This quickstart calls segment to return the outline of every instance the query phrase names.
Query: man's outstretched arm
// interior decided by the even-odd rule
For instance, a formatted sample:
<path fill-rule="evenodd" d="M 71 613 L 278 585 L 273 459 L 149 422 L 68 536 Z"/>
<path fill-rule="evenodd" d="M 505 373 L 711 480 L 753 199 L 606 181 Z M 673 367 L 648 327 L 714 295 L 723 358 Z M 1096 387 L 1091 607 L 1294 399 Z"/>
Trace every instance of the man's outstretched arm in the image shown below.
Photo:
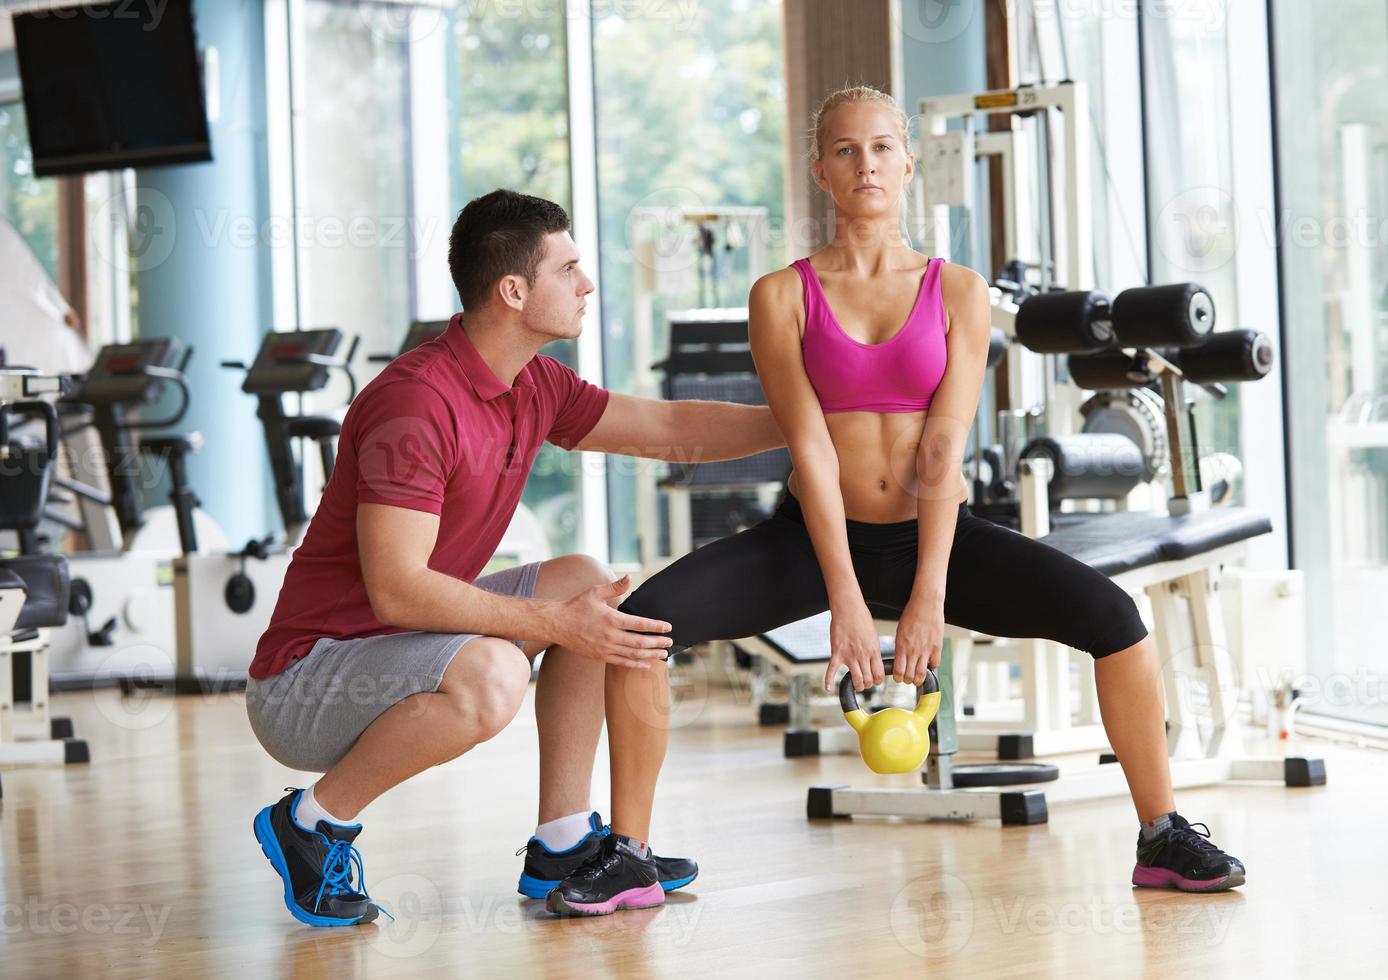
<path fill-rule="evenodd" d="M 784 446 L 785 440 L 768 407 L 709 401 L 662 401 L 613 393 L 598 423 L 575 447 L 582 450 L 687 463 L 706 462 L 739 458 Z"/>

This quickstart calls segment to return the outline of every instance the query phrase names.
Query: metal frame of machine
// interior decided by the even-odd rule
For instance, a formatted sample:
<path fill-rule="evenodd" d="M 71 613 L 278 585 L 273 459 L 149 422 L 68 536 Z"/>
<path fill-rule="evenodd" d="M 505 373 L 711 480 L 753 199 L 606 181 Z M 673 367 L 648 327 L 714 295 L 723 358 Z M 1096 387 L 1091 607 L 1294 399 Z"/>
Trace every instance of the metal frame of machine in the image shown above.
<path fill-rule="evenodd" d="M 58 586 L 49 592 L 47 612 L 31 626 L 17 628 L 35 580 L 15 573 L 16 564 L 0 562 L 4 580 L 0 585 L 0 765 L 81 763 L 91 759 L 86 741 L 74 738 L 71 720 L 51 716 L 49 700 L 49 644 L 52 626 L 66 617 L 67 585 L 66 561 L 60 556 L 29 556 L 17 560 L 28 564 L 41 563 Z M 28 406 L 41 410 L 47 418 L 49 448 L 44 453 L 43 466 L 49 473 L 56 460 L 58 421 L 51 402 L 63 392 L 66 379 L 25 369 L 0 369 L 0 408 Z M 11 464 L 8 422 L 0 415 L 0 459 Z M 27 699 L 17 702 L 16 678 L 23 660 Z M 35 489 L 36 499 L 43 495 L 48 477 Z"/>
<path fill-rule="evenodd" d="M 184 370 L 193 352 L 172 338 L 152 338 L 103 346 L 90 370 L 78 379 L 65 399 L 63 440 L 72 477 L 54 476 L 56 490 L 75 499 L 82 520 L 72 522 L 50 507 L 47 514 L 61 525 L 84 533 L 90 550 L 68 554 L 73 590 L 72 618 L 53 634 L 51 656 L 55 680 L 64 686 L 125 675 L 128 670 L 144 670 L 149 659 L 169 656 L 177 641 L 171 562 L 181 552 L 198 549 L 200 539 L 215 546 L 222 540 L 220 527 L 202 510 L 188 484 L 184 457 L 201 445 L 197 433 L 178 436 L 145 434 L 177 426 L 187 411 L 190 395 Z M 142 507 L 140 485 L 131 472 L 144 473 L 144 460 L 162 457 L 173 478 L 173 506 Z M 180 393 L 179 409 L 159 420 L 139 417 L 141 408 L 158 401 L 170 385 Z M 89 434 L 100 434 L 94 445 Z"/>

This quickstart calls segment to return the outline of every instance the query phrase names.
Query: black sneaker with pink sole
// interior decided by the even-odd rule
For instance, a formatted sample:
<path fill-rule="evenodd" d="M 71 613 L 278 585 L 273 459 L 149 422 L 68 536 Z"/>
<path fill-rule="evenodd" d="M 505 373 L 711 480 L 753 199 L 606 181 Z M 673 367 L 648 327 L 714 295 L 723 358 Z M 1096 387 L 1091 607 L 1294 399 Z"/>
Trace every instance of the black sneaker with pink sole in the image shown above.
<path fill-rule="evenodd" d="M 1137 849 L 1137 863 L 1132 876 L 1132 884 L 1139 887 L 1172 888 L 1190 892 L 1210 892 L 1227 890 L 1245 884 L 1246 877 L 1243 863 L 1223 851 L 1211 842 L 1209 828 L 1203 823 L 1191 824 L 1178 814 L 1172 814 L 1171 827 L 1151 840 L 1144 840 L 1140 831 Z"/>

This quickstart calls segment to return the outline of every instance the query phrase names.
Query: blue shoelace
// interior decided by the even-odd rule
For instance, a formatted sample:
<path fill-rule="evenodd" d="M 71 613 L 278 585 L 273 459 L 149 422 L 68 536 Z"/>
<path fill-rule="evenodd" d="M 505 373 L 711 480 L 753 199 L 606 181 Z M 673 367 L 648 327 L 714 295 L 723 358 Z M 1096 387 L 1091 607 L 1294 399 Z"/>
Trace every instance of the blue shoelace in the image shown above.
<path fill-rule="evenodd" d="M 355 880 L 360 883 L 360 894 L 394 922 L 394 916 L 372 899 L 366 889 L 364 881 L 364 866 L 359 852 L 350 841 L 337 840 L 332 842 L 321 868 L 323 879 L 316 897 L 314 911 L 318 912 L 325 890 L 331 895 L 349 894 L 353 892 L 353 872 L 355 869 Z"/>

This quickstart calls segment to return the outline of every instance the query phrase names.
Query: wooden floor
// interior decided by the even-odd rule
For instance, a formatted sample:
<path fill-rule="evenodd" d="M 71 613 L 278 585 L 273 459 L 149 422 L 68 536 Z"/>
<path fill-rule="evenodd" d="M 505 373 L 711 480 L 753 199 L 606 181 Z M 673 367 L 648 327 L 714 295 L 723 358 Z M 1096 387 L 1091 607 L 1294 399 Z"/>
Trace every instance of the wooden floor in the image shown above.
<path fill-rule="evenodd" d="M 744 697 L 704 679 L 680 702 L 653 832 L 656 849 L 698 858 L 700 879 L 661 908 L 578 922 L 555 919 L 515 893 L 520 848 L 533 826 L 537 765 L 530 708 L 501 737 L 463 759 L 402 786 L 366 810 L 360 843 L 371 893 L 395 912 L 397 921 L 346 929 L 309 929 L 287 915 L 277 880 L 249 829 L 256 810 L 303 780 L 264 756 L 249 730 L 240 698 L 123 701 L 115 690 L 54 698 L 93 747 L 91 765 L 4 771 L 0 818 L 0 975 L 7 977 L 131 977 L 644 976 L 1297 977 L 1388 976 L 1388 926 L 1385 755 L 1310 741 L 1302 749 L 1326 756 L 1331 783 L 1316 789 L 1247 786 L 1189 791 L 1178 802 L 1250 868 L 1247 887 L 1211 897 L 1130 888 L 1136 826 L 1127 800 L 1052 807 L 1050 824 L 1028 828 L 871 820 L 807 822 L 804 788 L 819 783 L 884 784 L 853 757 L 784 761 L 777 730 L 755 727 Z M 594 797 L 605 811 L 605 772 Z"/>

